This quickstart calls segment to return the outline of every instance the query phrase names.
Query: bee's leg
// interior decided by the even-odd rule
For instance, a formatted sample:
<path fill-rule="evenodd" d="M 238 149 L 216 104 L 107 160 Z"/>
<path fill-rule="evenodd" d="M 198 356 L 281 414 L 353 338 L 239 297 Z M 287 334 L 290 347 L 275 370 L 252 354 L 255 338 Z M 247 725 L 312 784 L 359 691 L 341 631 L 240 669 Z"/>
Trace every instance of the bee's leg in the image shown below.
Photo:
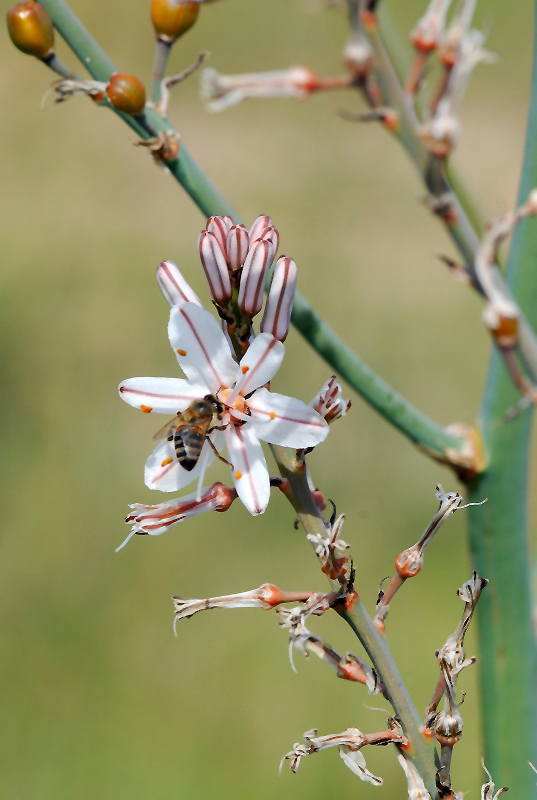
<path fill-rule="evenodd" d="M 214 426 L 210 429 L 210 433 L 211 432 L 215 430 L 220 431 L 225 431 L 227 427 L 228 426 Z"/>
<path fill-rule="evenodd" d="M 233 465 L 228 461 L 219 453 L 211 439 L 207 436 L 207 440 L 209 444 L 218 458 L 220 460 L 227 465 L 231 467 L 231 469 L 234 469 Z M 215 429 L 218 430 L 218 428 Z"/>

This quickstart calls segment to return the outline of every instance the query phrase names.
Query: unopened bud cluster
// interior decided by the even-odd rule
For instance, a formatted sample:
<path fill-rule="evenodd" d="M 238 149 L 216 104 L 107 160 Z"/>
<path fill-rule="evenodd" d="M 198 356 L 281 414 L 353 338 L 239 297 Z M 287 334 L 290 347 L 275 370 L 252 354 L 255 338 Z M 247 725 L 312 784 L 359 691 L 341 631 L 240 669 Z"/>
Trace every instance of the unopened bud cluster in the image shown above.
<path fill-rule="evenodd" d="M 198 239 L 199 254 L 207 280 L 211 297 L 227 327 L 230 336 L 239 341 L 242 349 L 246 349 L 251 335 L 252 320 L 263 308 L 263 295 L 268 273 L 272 265 L 279 246 L 279 235 L 270 217 L 263 215 L 257 218 L 249 231 L 243 224 L 235 225 L 229 216 L 212 216 Z M 282 255 L 276 263 L 260 328 L 262 333 L 270 333 L 278 340 L 284 342 L 289 331 L 291 313 L 296 284 L 297 271 L 295 261 Z"/>

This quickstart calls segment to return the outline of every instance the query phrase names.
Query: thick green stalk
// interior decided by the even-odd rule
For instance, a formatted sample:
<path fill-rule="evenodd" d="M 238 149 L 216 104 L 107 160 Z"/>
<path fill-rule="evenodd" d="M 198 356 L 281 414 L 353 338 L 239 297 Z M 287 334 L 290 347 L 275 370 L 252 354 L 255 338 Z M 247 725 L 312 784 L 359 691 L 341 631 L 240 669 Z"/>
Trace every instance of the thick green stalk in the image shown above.
<path fill-rule="evenodd" d="M 448 451 L 455 452 L 464 449 L 464 439 L 451 435 L 416 409 L 369 368 L 321 319 L 304 297 L 297 293 L 291 322 L 337 372 L 389 421 L 412 441 L 442 460 Z M 49 13 L 55 26 L 95 80 L 106 81 L 118 70 L 71 10 L 64 0 L 42 0 L 42 5 Z M 229 215 L 238 223 L 241 219 L 213 185 L 181 142 L 178 157 L 166 162 L 168 168 L 206 217 L 216 214 Z M 148 140 L 157 132 L 174 133 L 170 122 L 148 106 L 143 118 L 134 118 L 117 112 L 141 138 Z"/>
<path fill-rule="evenodd" d="M 496 783 L 510 786 L 512 796 L 526 799 L 537 797 L 536 777 L 527 765 L 528 760 L 537 763 L 537 713 L 536 674 L 537 660 L 532 614 L 527 527 L 528 453 L 532 414 L 530 409 L 513 422 L 502 422 L 502 415 L 518 400 L 511 381 L 497 354 L 493 351 L 481 413 L 481 422 L 488 463 L 485 473 L 478 477 L 472 487 L 472 499 L 490 498 L 484 508 L 470 508 L 470 539 L 475 566 L 479 574 L 491 580 L 480 601 L 478 611 L 480 646 L 479 664 L 484 722 L 485 759 Z M 514 235 L 508 261 L 507 282 L 524 309 L 530 324 L 537 326 L 537 227 L 533 221 L 525 220 Z M 534 54 L 531 100 L 519 197 L 520 204 L 525 200 L 530 189 L 537 184 L 537 60 Z"/>

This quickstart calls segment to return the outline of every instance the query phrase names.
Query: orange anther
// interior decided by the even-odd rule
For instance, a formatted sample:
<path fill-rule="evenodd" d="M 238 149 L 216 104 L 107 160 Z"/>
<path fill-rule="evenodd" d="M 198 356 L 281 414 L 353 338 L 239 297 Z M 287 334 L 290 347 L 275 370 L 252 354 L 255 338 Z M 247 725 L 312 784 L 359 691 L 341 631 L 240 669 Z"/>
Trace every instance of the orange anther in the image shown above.
<path fill-rule="evenodd" d="M 187 355 L 186 351 L 185 351 L 181 349 L 177 349 L 177 353 L 181 356 L 185 356 Z"/>
<path fill-rule="evenodd" d="M 140 408 L 142 412 L 147 413 L 151 413 L 153 409 L 152 408 L 152 407 L 141 405 Z"/>
<path fill-rule="evenodd" d="M 275 415 L 276 416 L 274 412 L 270 412 L 270 419 L 275 419 Z"/>
<path fill-rule="evenodd" d="M 173 462 L 173 457 L 169 457 L 163 460 L 162 464 L 161 462 L 161 467 L 164 467 Z"/>
<path fill-rule="evenodd" d="M 242 373 L 245 374 L 248 372 L 250 368 L 248 366 L 244 365 L 243 367 L 242 365 Z"/>
<path fill-rule="evenodd" d="M 238 469 L 235 474 L 235 479 L 239 480 L 242 476 L 242 474 Z"/>

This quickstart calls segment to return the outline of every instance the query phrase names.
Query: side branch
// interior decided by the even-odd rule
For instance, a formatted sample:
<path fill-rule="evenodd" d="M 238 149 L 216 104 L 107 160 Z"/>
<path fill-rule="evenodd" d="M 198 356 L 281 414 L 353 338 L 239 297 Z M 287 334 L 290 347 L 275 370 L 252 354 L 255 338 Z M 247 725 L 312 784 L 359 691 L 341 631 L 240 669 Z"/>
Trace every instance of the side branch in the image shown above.
<path fill-rule="evenodd" d="M 358 597 L 350 610 L 339 610 L 340 614 L 353 630 L 371 659 L 385 688 L 385 693 L 401 722 L 405 733 L 413 746 L 409 754 L 422 778 L 432 798 L 436 797 L 435 770 L 432 745 L 422 734 L 420 717 L 412 701 L 398 670 L 385 639 L 378 631 L 364 606 Z M 283 478 L 289 482 L 291 490 L 288 496 L 307 534 L 326 536 L 326 525 L 321 513 L 312 496 L 308 483 L 306 472 L 297 468 L 291 452 L 285 448 L 272 445 L 271 449 Z M 332 590 L 339 592 L 341 588 L 338 580 L 330 580 Z"/>

